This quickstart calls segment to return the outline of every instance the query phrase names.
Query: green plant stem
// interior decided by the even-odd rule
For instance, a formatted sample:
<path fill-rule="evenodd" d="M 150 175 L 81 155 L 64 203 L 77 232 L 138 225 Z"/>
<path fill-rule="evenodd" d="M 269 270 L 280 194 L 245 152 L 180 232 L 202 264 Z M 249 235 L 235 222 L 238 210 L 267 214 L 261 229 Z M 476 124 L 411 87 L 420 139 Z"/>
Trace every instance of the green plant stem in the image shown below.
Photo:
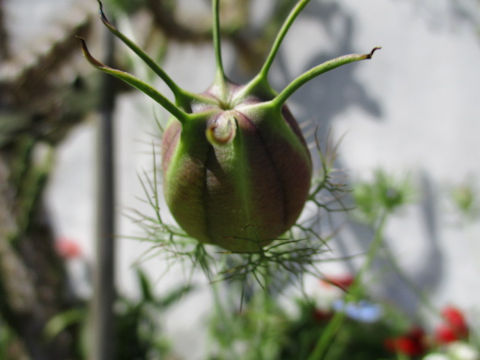
<path fill-rule="evenodd" d="M 163 69 L 147 54 L 141 49 L 130 39 L 121 32 L 109 21 L 104 12 L 102 2 L 98 0 L 102 21 L 109 31 L 119 39 L 144 61 L 149 68 L 163 80 L 173 93 L 177 104 L 187 111 L 190 111 L 191 103 L 192 100 L 206 101 L 208 102 L 212 100 L 203 96 L 191 93 L 179 87 Z"/>
<path fill-rule="evenodd" d="M 219 292 L 218 285 L 217 283 L 211 283 L 211 287 L 213 296 L 214 303 L 217 313 L 221 320 L 221 322 L 228 331 L 231 331 L 235 329 L 235 325 L 232 320 L 232 318 L 226 311 L 223 306 Z M 235 352 L 233 345 L 229 349 L 231 353 L 229 358 L 235 359 L 239 358 Z M 231 336 L 231 332 L 223 335 Z"/>
<path fill-rule="evenodd" d="M 383 234 L 387 218 L 389 213 L 385 211 L 381 216 L 376 227 L 373 240 L 368 250 L 366 260 L 356 275 L 354 281 L 345 297 L 345 303 L 357 301 L 359 297 L 363 278 L 365 274 L 371 267 L 373 260 L 374 260 L 383 241 Z M 329 349 L 335 341 L 335 337 L 342 325 L 345 318 L 345 314 L 344 311 L 337 311 L 322 334 L 308 360 L 323 360 L 325 357 Z"/>
<path fill-rule="evenodd" d="M 307 82 L 324 73 L 346 64 L 363 60 L 370 59 L 376 50 L 380 49 L 380 47 L 375 47 L 369 54 L 351 54 L 342 56 L 325 62 L 316 66 L 299 76 L 288 85 L 271 101 L 276 107 L 280 108 L 292 94 Z"/>
<path fill-rule="evenodd" d="M 385 256 L 389 262 L 393 269 L 403 282 L 407 284 L 409 288 L 413 291 L 420 301 L 424 307 L 428 309 L 432 314 L 440 318 L 443 318 L 440 312 L 430 300 L 426 294 L 412 281 L 408 277 L 401 268 L 392 253 L 386 246 L 383 250 Z"/>
<path fill-rule="evenodd" d="M 283 40 L 291 26 L 297 17 L 303 9 L 311 0 L 300 0 L 292 10 L 282 25 L 274 41 L 274 42 L 265 62 L 259 72 L 250 82 L 244 89 L 243 93 L 250 93 L 254 88 L 259 87 L 265 88 L 275 96 L 275 91 L 271 89 L 268 81 L 268 74 L 271 67 L 278 52 L 280 46 Z"/>
<path fill-rule="evenodd" d="M 10 240 L 16 247 L 20 238 L 29 231 L 34 217 L 34 213 L 38 207 L 39 202 L 42 198 L 42 193 L 46 185 L 54 163 L 55 157 L 53 149 L 49 146 L 48 147 L 45 159 L 41 165 L 32 167 L 31 160 L 31 153 L 28 149 L 28 159 L 25 159 L 28 165 L 26 171 L 20 180 L 21 187 L 20 198 L 18 202 L 19 207 L 18 226 L 16 233 L 11 234 Z"/>
<path fill-rule="evenodd" d="M 216 81 L 218 81 L 223 90 L 225 86 L 225 76 L 222 58 L 221 48 L 220 29 L 220 21 L 219 4 L 219 0 L 213 0 L 212 6 L 212 10 L 213 22 L 214 22 L 212 32 L 216 63 Z"/>
<path fill-rule="evenodd" d="M 98 69 L 119 79 L 136 88 L 152 98 L 162 106 L 181 122 L 184 123 L 191 117 L 151 86 L 129 73 L 116 69 L 110 67 L 100 62 L 91 55 L 87 47 L 84 39 L 79 38 L 82 43 L 82 50 L 87 60 Z"/>

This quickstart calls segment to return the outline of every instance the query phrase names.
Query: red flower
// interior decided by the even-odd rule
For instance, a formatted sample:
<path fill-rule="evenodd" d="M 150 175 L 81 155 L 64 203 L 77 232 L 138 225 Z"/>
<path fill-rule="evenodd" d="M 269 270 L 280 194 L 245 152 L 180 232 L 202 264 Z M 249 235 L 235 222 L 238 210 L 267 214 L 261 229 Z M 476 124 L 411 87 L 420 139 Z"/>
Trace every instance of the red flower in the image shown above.
<path fill-rule="evenodd" d="M 425 342 L 425 334 L 423 330 L 419 327 L 414 327 L 404 335 L 392 338 L 386 339 L 385 344 L 386 348 L 391 351 L 400 353 L 411 356 L 416 356 L 421 355 L 426 351 Z"/>
<path fill-rule="evenodd" d="M 458 309 L 452 306 L 447 306 L 442 310 L 442 315 L 444 322 L 439 325 L 435 330 L 435 337 L 438 343 L 444 344 L 449 343 L 468 336 L 469 329 L 465 319 L 462 312 Z"/>
<path fill-rule="evenodd" d="M 327 276 L 322 279 L 323 283 L 332 285 L 337 287 L 343 290 L 347 290 L 353 283 L 354 282 L 354 278 L 351 274 L 347 274 L 345 275 L 331 276 Z"/>
<path fill-rule="evenodd" d="M 71 239 L 64 237 L 60 237 L 62 238 L 57 239 L 55 243 L 55 248 L 59 256 L 65 259 L 73 259 L 82 256 L 82 251 L 78 243 Z"/>
<path fill-rule="evenodd" d="M 313 318 L 318 322 L 324 322 L 330 320 L 332 317 L 332 313 L 328 311 L 326 311 L 319 309 L 314 309 L 313 312 Z"/>

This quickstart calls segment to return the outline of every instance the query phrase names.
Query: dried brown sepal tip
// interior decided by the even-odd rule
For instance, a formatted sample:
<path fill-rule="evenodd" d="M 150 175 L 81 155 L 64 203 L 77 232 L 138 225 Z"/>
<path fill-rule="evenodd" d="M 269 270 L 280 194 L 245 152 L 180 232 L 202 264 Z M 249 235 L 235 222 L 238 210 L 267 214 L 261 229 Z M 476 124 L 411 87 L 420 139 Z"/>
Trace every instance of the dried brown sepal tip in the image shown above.
<path fill-rule="evenodd" d="M 370 53 L 365 55 L 365 59 L 370 59 L 372 58 L 374 53 L 378 50 L 382 49 L 382 47 L 377 46 L 372 49 Z"/>
<path fill-rule="evenodd" d="M 99 10 L 101 17 L 102 21 L 106 26 L 113 27 L 113 26 L 110 22 L 106 16 L 104 11 L 103 8 L 103 3 L 99 0 L 97 0 L 97 1 L 99 5 Z"/>
<path fill-rule="evenodd" d="M 98 68 L 106 68 L 107 66 L 98 60 L 93 57 L 89 51 L 84 38 L 80 36 L 77 35 L 76 38 L 80 40 L 82 46 L 82 50 L 85 57 L 92 65 Z"/>

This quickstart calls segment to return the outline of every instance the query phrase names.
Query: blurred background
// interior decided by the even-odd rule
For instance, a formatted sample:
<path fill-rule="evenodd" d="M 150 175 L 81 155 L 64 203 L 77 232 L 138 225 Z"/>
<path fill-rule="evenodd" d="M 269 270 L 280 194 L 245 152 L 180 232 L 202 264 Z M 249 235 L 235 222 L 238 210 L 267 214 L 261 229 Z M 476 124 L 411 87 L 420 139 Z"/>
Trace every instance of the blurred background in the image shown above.
<path fill-rule="evenodd" d="M 169 115 L 148 97 L 117 82 L 110 83 L 84 60 L 76 34 L 84 37 L 96 58 L 111 58 L 116 67 L 132 72 L 170 96 L 167 87 L 156 79 L 143 63 L 117 41 L 113 48 L 98 15 L 98 3 L 93 0 L 0 0 L 0 359 L 68 359 L 93 358 L 89 337 L 94 332 L 88 322 L 94 290 L 100 224 L 104 219 L 97 209 L 102 196 L 99 157 L 106 140 L 100 126 L 108 115 L 113 117 L 113 175 L 114 189 L 113 228 L 115 243 L 113 249 L 115 298 L 112 359 L 182 359 L 289 358 L 285 349 L 250 356 L 242 346 L 253 346 L 253 340 L 275 347 L 252 330 L 228 339 L 213 331 L 218 302 L 201 272 L 190 274 L 188 265 L 173 266 L 157 259 L 149 241 L 140 241 L 141 229 L 129 216 L 130 209 L 149 212 L 139 176 L 152 171 L 153 151 L 157 151 L 160 141 L 157 121 L 164 124 Z M 368 53 L 375 45 L 383 48 L 369 61 L 348 65 L 313 80 L 293 95 L 288 104 L 298 121 L 316 129 L 321 142 L 329 138 L 339 146 L 335 166 L 341 171 L 361 212 L 375 196 L 367 192 L 386 181 L 390 188 L 405 195 L 384 229 L 384 254 L 374 260 L 365 288 L 372 300 L 395 307 L 406 318 L 421 322 L 427 332 L 439 321 L 426 308 L 459 307 L 472 328 L 479 324 L 480 274 L 480 105 L 480 2 L 476 0 L 312 0 L 296 21 L 284 41 L 270 75 L 271 86 L 279 90 L 304 71 L 324 61 L 348 53 Z M 104 0 L 105 11 L 118 27 L 152 56 L 181 87 L 200 93 L 214 81 L 215 62 L 211 39 L 211 12 L 208 0 Z M 284 18 L 297 1 L 291 0 L 222 0 L 221 4 L 222 42 L 226 74 L 235 82 L 245 83 L 258 71 Z M 338 229 L 319 268 L 326 276 L 355 277 L 375 232 L 372 221 L 350 213 L 332 214 L 331 224 Z M 285 321 L 300 316 L 291 299 L 302 296 L 318 300 L 319 279 L 307 276 L 301 290 L 288 288 L 276 300 L 285 305 Z M 234 303 L 228 308 L 238 312 L 237 292 L 226 289 L 225 301 Z M 231 341 L 242 338 L 243 345 Z"/>

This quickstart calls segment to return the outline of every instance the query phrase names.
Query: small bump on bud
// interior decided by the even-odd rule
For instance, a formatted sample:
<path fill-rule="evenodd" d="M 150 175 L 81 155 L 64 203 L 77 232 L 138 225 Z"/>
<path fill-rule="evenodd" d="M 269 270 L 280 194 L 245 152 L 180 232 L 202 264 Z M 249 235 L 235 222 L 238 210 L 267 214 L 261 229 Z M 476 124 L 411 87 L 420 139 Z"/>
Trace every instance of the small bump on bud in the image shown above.
<path fill-rule="evenodd" d="M 234 115 L 228 112 L 222 114 L 216 118 L 212 119 L 207 122 L 206 137 L 210 144 L 214 146 L 218 146 L 225 145 L 233 140 L 235 136 L 237 124 L 236 123 L 236 119 Z"/>

